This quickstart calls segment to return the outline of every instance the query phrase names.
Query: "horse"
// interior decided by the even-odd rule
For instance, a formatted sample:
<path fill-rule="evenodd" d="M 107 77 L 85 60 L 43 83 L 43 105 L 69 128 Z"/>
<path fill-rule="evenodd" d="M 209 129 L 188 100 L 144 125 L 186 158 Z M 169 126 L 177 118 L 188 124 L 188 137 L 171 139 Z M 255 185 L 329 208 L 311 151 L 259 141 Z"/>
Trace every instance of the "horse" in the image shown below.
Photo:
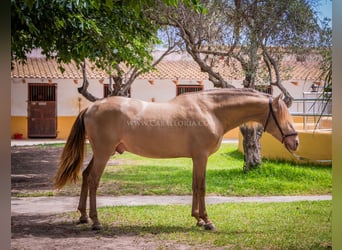
<path fill-rule="evenodd" d="M 209 230 L 216 230 L 215 224 L 208 217 L 205 204 L 206 180 L 206 168 L 208 157 L 219 149 L 224 133 L 242 124 L 249 122 L 255 122 L 263 124 L 266 131 L 278 140 L 291 152 L 295 152 L 299 144 L 298 135 L 292 124 L 292 119 L 286 106 L 280 95 L 274 98 L 269 95 L 250 89 L 215 89 L 184 94 L 177 96 L 169 101 L 161 103 L 147 102 L 131 98 L 115 96 L 102 99 L 92 104 L 87 108 L 80 112 L 74 123 L 62 152 L 55 180 L 55 187 L 60 189 L 68 182 L 76 182 L 82 171 L 82 182 L 78 209 L 80 213 L 79 223 L 88 223 L 88 217 L 86 211 L 86 205 L 88 190 L 90 202 L 89 216 L 93 222 L 92 230 L 101 230 L 101 224 L 98 218 L 96 204 L 96 194 L 100 179 L 109 158 L 116 153 L 122 154 L 124 150 L 144 157 L 157 158 L 166 158 L 187 157 L 192 159 L 193 166 L 192 177 L 192 216 L 197 220 L 197 225 Z M 86 168 L 82 170 L 85 142 L 87 138 L 93 151 L 92 157 Z"/>

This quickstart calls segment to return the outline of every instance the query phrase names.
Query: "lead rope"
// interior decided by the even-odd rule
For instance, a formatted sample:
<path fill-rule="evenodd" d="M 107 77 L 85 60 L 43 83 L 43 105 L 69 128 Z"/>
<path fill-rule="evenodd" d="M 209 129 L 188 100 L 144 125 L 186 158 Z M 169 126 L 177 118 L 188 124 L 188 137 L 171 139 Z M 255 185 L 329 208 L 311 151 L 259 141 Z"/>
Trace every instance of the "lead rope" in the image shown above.
<path fill-rule="evenodd" d="M 286 148 L 292 155 L 294 157 L 298 160 L 301 161 L 308 161 L 320 163 L 332 163 L 332 160 L 316 160 L 304 157 L 297 154 L 291 151 Z"/>

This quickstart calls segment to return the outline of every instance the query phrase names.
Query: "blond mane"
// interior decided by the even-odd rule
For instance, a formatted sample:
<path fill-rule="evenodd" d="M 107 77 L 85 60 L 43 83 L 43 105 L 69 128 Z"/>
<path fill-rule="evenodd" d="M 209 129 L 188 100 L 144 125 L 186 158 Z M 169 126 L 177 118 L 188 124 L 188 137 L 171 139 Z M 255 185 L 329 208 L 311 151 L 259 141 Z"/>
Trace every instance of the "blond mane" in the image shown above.
<path fill-rule="evenodd" d="M 287 107 L 285 103 L 282 99 L 279 99 L 278 106 L 278 118 L 280 123 L 282 123 L 284 121 L 290 121 L 292 123 L 293 120 L 292 117 L 289 112 Z"/>

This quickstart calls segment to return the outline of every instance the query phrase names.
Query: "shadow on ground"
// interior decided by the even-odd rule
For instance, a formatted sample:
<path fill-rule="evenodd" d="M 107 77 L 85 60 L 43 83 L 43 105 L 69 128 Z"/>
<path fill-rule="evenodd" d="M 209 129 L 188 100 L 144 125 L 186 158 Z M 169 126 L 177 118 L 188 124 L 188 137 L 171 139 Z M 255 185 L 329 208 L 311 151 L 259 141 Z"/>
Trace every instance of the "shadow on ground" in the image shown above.
<path fill-rule="evenodd" d="M 174 232 L 183 233 L 191 231 L 191 224 L 188 228 L 176 226 L 134 226 L 130 225 L 114 226 L 105 226 L 103 230 L 99 231 L 95 231 L 91 230 L 91 223 L 85 224 L 78 224 L 76 220 L 73 221 L 65 218 L 59 215 L 15 215 L 11 217 L 12 231 L 12 239 L 36 237 L 61 238 L 90 237 L 104 237 L 127 236 L 127 235 L 134 236 L 149 234 L 156 235 L 160 232 L 167 232 L 172 233 Z"/>

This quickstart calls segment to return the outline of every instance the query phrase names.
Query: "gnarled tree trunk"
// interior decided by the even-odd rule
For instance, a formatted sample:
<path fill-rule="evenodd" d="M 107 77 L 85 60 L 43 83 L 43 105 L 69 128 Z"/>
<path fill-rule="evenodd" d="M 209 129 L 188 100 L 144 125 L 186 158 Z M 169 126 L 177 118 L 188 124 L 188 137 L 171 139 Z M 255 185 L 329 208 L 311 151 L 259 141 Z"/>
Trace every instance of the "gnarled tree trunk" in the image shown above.
<path fill-rule="evenodd" d="M 251 169 L 256 168 L 260 166 L 262 162 L 261 153 L 261 148 L 260 139 L 262 135 L 263 131 L 263 127 L 261 124 L 255 123 L 247 123 L 240 126 L 240 130 L 243 136 L 244 163 L 243 169 L 244 170 L 242 171 L 247 172 Z"/>
<path fill-rule="evenodd" d="M 243 137 L 244 161 L 243 171 L 247 172 L 251 169 L 259 167 L 262 164 L 260 139 L 262 135 L 263 131 L 263 126 L 260 124 L 251 122 L 244 124 L 239 127 Z M 258 48 L 256 45 L 256 35 L 252 33 L 251 38 L 254 42 L 254 46 L 251 46 L 249 53 L 249 60 L 244 59 L 246 58 L 240 57 L 238 58 L 240 62 L 245 73 L 245 78 L 242 85 L 246 88 L 251 88 L 255 89 L 256 79 L 256 75 L 259 64 L 258 57 Z"/>

